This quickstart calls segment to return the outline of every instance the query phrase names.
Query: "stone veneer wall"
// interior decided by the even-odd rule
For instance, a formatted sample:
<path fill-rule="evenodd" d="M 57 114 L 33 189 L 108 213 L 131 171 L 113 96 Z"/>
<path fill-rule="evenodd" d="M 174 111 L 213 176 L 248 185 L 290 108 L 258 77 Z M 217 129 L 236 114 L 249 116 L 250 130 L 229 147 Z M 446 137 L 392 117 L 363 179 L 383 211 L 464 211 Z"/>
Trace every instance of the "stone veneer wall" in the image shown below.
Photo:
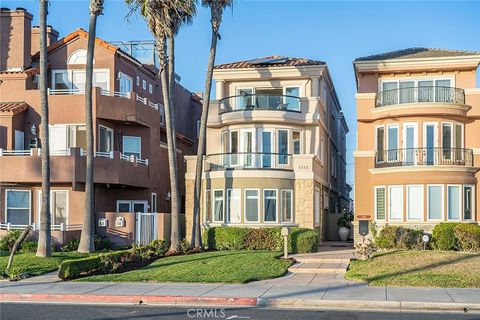
<path fill-rule="evenodd" d="M 195 180 L 187 179 L 185 181 L 185 220 L 186 218 L 185 224 L 186 228 L 185 233 L 185 238 L 187 241 L 191 241 L 192 230 L 193 222 L 194 197 L 194 192 Z"/>
<path fill-rule="evenodd" d="M 295 197 L 295 223 L 298 223 L 300 227 L 309 228 L 314 229 L 314 180 L 302 180 L 298 179 L 300 180 L 295 180 L 295 191 L 294 189 Z"/>

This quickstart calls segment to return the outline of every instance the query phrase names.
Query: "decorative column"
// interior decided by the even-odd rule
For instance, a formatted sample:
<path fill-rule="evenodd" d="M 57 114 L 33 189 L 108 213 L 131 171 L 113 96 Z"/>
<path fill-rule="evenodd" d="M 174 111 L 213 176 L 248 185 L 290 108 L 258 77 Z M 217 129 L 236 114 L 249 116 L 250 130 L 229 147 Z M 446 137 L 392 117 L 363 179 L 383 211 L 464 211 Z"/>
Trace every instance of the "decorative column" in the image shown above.
<path fill-rule="evenodd" d="M 225 80 L 216 80 L 216 100 L 220 100 L 220 99 L 224 98 L 224 90 Z"/>
<path fill-rule="evenodd" d="M 312 89 L 311 95 L 312 97 L 316 97 L 320 96 L 320 76 L 314 76 L 312 77 L 311 78 L 312 84 L 311 91 Z"/>

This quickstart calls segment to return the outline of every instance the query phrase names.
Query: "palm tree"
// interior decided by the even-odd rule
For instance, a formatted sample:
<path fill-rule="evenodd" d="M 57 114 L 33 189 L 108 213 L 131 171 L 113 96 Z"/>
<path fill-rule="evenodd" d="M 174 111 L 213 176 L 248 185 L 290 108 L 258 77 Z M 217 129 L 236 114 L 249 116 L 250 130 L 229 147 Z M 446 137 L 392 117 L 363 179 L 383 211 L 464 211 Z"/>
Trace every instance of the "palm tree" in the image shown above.
<path fill-rule="evenodd" d="M 47 257 L 51 256 L 51 231 L 50 200 L 50 165 L 49 142 L 49 122 L 47 82 L 47 26 L 48 4 L 48 0 L 40 0 L 40 65 L 39 63 L 40 72 L 39 85 L 41 101 L 41 127 L 40 134 L 42 151 L 41 156 L 42 184 L 41 216 L 40 221 L 38 244 L 36 255 L 40 257 Z"/>
<path fill-rule="evenodd" d="M 183 25 L 192 21 L 193 17 L 196 13 L 196 0 L 125 0 L 130 7 L 130 13 L 138 11 L 146 20 L 149 28 L 155 39 L 157 52 L 160 63 L 159 75 L 162 83 L 162 91 L 165 113 L 166 132 L 167 138 L 171 196 L 171 226 L 170 251 L 176 251 L 180 242 L 179 206 L 178 177 L 176 147 L 175 112 L 175 77 L 174 66 L 175 62 L 174 47 L 174 39 L 180 29 Z"/>
<path fill-rule="evenodd" d="M 93 128 L 92 105 L 93 70 L 93 62 L 95 45 L 97 17 L 102 14 L 104 0 L 90 0 L 89 8 L 90 12 L 86 68 L 85 97 L 86 136 L 87 149 L 86 160 L 85 204 L 85 213 L 78 251 L 88 253 L 95 251 L 94 240 L 94 219 L 95 215 L 94 198 L 94 149 Z"/>
<path fill-rule="evenodd" d="M 199 136 L 197 151 L 196 171 L 195 176 L 194 203 L 192 234 L 191 244 L 195 248 L 202 248 L 201 238 L 200 215 L 200 203 L 202 182 L 203 162 L 203 158 L 205 154 L 206 136 L 206 123 L 208 118 L 213 72 L 215 61 L 217 45 L 217 40 L 220 39 L 219 30 L 222 20 L 223 10 L 233 4 L 233 0 L 202 0 L 202 4 L 207 7 L 210 7 L 211 15 L 211 26 L 212 30 L 210 52 L 205 83 L 205 94 L 203 102 Z"/>

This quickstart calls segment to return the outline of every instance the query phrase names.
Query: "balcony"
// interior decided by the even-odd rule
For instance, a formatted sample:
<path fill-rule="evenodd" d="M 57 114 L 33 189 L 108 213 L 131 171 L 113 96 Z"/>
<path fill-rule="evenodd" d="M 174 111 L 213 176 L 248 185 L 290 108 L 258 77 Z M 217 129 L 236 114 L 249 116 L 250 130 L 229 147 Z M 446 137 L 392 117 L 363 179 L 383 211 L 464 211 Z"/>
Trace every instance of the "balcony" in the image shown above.
<path fill-rule="evenodd" d="M 301 101 L 299 97 L 286 95 L 276 95 L 254 94 L 245 94 L 224 98 L 219 101 L 219 115 L 226 113 L 238 111 L 268 110 L 296 112 L 301 113 Z"/>
<path fill-rule="evenodd" d="M 451 87 L 435 86 L 421 86 L 419 87 L 411 87 L 389 90 L 377 93 L 375 108 L 401 104 L 428 103 L 455 104 L 465 105 L 465 94 L 463 89 Z"/>
<path fill-rule="evenodd" d="M 222 154 L 213 154 L 205 156 L 206 171 L 243 170 L 293 170 L 293 162 L 291 154 L 265 153 L 224 153 Z"/>
<path fill-rule="evenodd" d="M 472 149 L 456 148 L 406 148 L 407 149 L 384 150 L 386 151 L 376 152 L 375 159 L 375 168 L 401 167 L 416 166 L 452 166 L 473 167 L 474 157 Z"/>

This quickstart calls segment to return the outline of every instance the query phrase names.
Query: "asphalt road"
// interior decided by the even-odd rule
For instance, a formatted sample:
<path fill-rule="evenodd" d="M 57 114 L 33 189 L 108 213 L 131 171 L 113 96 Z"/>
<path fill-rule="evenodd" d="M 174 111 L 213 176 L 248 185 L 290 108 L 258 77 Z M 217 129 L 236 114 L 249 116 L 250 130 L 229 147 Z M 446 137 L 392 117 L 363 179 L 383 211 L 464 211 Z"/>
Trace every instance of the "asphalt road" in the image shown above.
<path fill-rule="evenodd" d="M 129 319 L 138 320 L 169 319 L 180 320 L 187 319 L 223 319 L 292 320 L 304 320 L 308 319 L 323 320 L 406 320 L 454 320 L 459 319 L 480 320 L 480 315 L 451 313 L 447 314 L 431 313 L 391 313 L 369 312 L 297 310 L 250 308 L 238 308 L 224 309 L 220 308 L 176 307 L 148 306 L 144 305 L 134 306 L 90 305 L 58 304 L 0 303 L 0 320 L 22 319 L 49 320 L 53 319 L 58 320 L 66 319 L 73 320 L 108 320 L 113 319 L 124 320 Z"/>

